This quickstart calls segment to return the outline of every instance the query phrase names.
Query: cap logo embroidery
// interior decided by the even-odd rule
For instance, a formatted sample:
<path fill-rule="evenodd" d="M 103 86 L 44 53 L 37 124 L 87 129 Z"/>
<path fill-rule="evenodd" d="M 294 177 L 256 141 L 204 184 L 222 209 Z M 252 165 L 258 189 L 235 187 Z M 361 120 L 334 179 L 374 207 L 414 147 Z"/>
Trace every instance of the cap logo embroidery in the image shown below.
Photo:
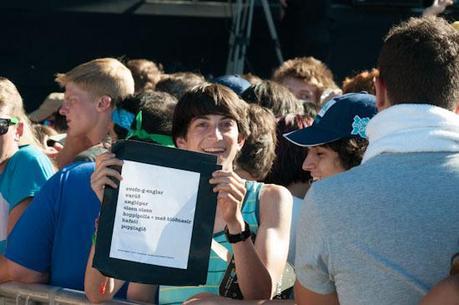
<path fill-rule="evenodd" d="M 332 99 L 333 100 L 328 101 L 321 109 L 317 115 L 319 117 L 323 117 L 326 112 L 336 103 L 336 100 Z"/>
<path fill-rule="evenodd" d="M 365 118 L 361 118 L 357 115 L 356 115 L 353 120 L 352 127 L 353 128 L 351 132 L 352 135 L 358 135 L 363 138 L 367 138 L 366 131 L 366 127 L 368 123 L 370 120 L 370 118 L 366 117 Z"/>

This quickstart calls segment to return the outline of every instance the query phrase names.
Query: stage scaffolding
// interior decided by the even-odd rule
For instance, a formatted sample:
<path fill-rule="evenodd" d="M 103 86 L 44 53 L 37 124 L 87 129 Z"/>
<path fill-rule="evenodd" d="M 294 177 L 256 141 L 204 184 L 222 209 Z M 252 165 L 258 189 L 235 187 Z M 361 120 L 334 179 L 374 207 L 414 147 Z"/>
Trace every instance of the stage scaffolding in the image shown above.
<path fill-rule="evenodd" d="M 252 33 L 252 27 L 254 12 L 263 12 L 266 22 L 266 29 L 269 33 L 273 43 L 273 51 L 280 65 L 283 61 L 283 58 L 277 33 L 272 16 L 270 4 L 267 0 L 229 0 L 223 1 L 171 0 L 68 0 L 67 5 L 52 7 L 56 10 L 69 12 L 102 13 L 122 14 L 127 15 L 164 16 L 196 17 L 203 18 L 225 18 L 231 20 L 231 27 L 229 35 L 228 50 L 228 55 L 225 74 L 243 74 L 246 60 L 247 49 L 249 46 Z M 259 6 L 262 10 L 255 10 L 255 6 Z"/>
<path fill-rule="evenodd" d="M 283 61 L 283 58 L 277 33 L 272 16 L 268 0 L 238 0 L 222 2 L 189 0 L 187 1 L 145 0 L 134 12 L 137 14 L 162 15 L 186 16 L 193 17 L 232 18 L 229 43 L 228 57 L 226 67 L 226 74 L 243 74 L 245 65 L 247 48 L 249 48 L 252 29 L 254 10 L 257 3 L 261 5 L 266 22 L 268 31 L 273 42 L 273 48 L 280 65 Z"/>

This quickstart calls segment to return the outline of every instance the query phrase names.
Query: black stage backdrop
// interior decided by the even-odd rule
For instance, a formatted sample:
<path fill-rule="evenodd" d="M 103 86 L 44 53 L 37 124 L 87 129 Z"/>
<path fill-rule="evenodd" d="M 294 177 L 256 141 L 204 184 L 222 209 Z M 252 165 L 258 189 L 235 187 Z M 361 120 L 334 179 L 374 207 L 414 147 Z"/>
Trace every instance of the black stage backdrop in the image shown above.
<path fill-rule="evenodd" d="M 84 5 L 95 1 L 67 0 L 37 1 L 3 0 L 0 4 L 0 75 L 11 79 L 17 86 L 24 98 L 27 112 L 35 109 L 49 92 L 59 90 L 58 86 L 54 83 L 54 73 L 64 72 L 81 63 L 95 58 L 109 56 L 128 59 L 137 58 L 147 58 L 163 64 L 166 72 L 171 72 L 188 70 L 203 73 L 207 78 L 224 74 L 228 52 L 228 40 L 231 20 L 219 18 L 134 15 L 128 8 L 135 5 L 136 0 L 121 0 L 115 1 L 119 6 L 108 5 L 106 13 L 85 12 Z M 419 11 L 408 8 L 381 6 L 359 6 L 343 3 L 333 3 L 331 9 L 331 43 L 328 64 L 335 74 L 336 81 L 339 85 L 345 76 L 357 71 L 374 67 L 384 35 L 392 25 L 407 17 L 419 15 Z M 277 64 L 272 44 L 261 7 L 256 7 L 251 43 L 247 53 L 246 72 L 251 72 L 268 79 Z M 279 22 L 279 6 L 273 1 L 273 15 L 277 25 Z M 451 11 L 449 18 L 454 19 L 455 10 Z"/>

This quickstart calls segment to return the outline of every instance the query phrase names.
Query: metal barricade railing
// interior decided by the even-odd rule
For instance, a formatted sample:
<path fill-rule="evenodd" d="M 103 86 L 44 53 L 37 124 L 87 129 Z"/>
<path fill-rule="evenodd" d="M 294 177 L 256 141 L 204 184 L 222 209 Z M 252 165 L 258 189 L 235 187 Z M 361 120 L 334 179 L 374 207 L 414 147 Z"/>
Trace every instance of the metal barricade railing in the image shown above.
<path fill-rule="evenodd" d="M 68 289 L 46 285 L 34 284 L 24 284 L 12 282 L 7 282 L 9 283 L 0 284 L 0 305 L 33 305 L 38 304 L 61 305 L 76 305 L 91 304 L 82 291 Z M 131 302 L 123 300 L 113 300 L 102 304 L 109 305 L 138 305 L 142 303 Z"/>

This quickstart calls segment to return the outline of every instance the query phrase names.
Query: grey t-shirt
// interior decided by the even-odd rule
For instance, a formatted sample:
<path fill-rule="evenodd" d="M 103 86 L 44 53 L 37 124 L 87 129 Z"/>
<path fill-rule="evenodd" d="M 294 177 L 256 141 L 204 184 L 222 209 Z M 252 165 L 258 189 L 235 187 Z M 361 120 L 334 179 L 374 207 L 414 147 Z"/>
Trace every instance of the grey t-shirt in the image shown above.
<path fill-rule="evenodd" d="M 450 259 L 459 249 L 459 153 L 407 153 L 402 154 L 383 154 L 372 159 L 357 168 L 313 184 L 306 196 L 297 229 L 297 246 L 295 266 L 297 277 L 303 287 L 321 294 L 337 293 L 341 305 L 417 305 L 423 295 L 437 282 L 448 275 Z"/>

